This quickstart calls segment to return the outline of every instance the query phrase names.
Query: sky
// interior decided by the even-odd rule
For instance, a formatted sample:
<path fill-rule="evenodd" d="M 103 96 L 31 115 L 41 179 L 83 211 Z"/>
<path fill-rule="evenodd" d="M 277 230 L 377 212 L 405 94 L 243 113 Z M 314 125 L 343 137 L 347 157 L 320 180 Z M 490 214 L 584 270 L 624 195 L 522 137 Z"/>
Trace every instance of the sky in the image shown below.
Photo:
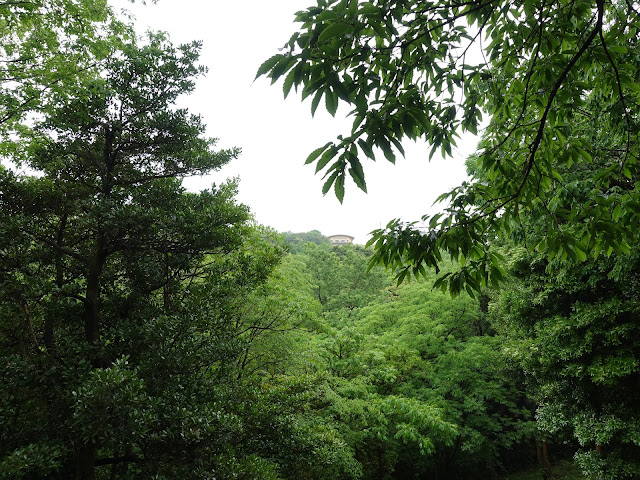
<path fill-rule="evenodd" d="M 353 236 L 358 244 L 366 243 L 370 231 L 382 227 L 395 217 L 408 221 L 419 220 L 422 215 L 436 212 L 440 207 L 433 205 L 435 198 L 466 180 L 464 161 L 474 150 L 477 140 L 471 136 L 460 138 L 453 158 L 428 160 L 429 147 L 425 142 L 405 142 L 406 158 L 399 157 L 393 166 L 381 156 L 375 163 L 367 159 L 363 160 L 368 192 L 364 194 L 349 180 L 343 204 L 339 203 L 332 191 L 322 196 L 323 177 L 314 174 L 315 168 L 303 163 L 310 152 L 350 130 L 350 121 L 345 116 L 347 109 L 340 109 L 334 119 L 320 107 L 312 119 L 309 98 L 303 103 L 299 94 L 291 93 L 287 99 L 283 98 L 281 82 L 273 85 L 265 77 L 254 80 L 258 66 L 281 48 L 295 30 L 294 13 L 311 5 L 315 0 L 179 0 L 159 0 L 157 4 L 131 4 L 123 0 L 108 0 L 118 11 L 124 7 L 134 15 L 137 28 L 141 34 L 147 29 L 167 31 L 175 44 L 199 40 L 203 42 L 200 63 L 208 67 L 208 74 L 199 80 L 195 92 L 179 104 L 202 116 L 209 136 L 217 138 L 220 148 L 239 147 L 242 151 L 240 157 L 212 175 L 187 179 L 185 185 L 196 192 L 234 177 L 240 178 L 238 200 L 249 206 L 258 223 L 269 226 L 281 232 L 301 232 L 318 230 L 325 235 L 344 234 Z"/>

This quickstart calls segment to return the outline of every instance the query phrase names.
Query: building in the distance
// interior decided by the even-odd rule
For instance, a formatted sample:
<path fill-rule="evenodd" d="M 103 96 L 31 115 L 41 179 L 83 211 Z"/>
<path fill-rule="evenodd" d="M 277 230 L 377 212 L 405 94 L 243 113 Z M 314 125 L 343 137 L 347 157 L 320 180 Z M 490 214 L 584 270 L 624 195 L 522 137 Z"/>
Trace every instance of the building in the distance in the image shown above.
<path fill-rule="evenodd" d="M 341 245 L 352 244 L 354 239 L 354 237 L 346 235 L 333 235 L 328 237 L 328 238 L 332 245 Z"/>

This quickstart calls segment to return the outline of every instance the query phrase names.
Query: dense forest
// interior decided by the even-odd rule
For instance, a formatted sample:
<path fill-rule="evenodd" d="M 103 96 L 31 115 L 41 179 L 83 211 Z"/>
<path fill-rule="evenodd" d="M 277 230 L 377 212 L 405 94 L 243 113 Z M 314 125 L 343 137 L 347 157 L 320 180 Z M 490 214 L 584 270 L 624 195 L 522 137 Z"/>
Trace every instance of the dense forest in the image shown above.
<path fill-rule="evenodd" d="M 640 478 L 640 285 L 638 147 L 638 47 L 640 16 L 634 2 L 508 2 L 326 1 L 298 14 L 300 26 L 287 48 L 258 68 L 258 76 L 284 77 L 285 95 L 295 86 L 335 114 L 338 101 L 354 104 L 353 134 L 313 151 L 306 161 L 328 169 L 323 192 L 333 188 L 342 201 L 347 171 L 358 187 L 367 190 L 360 156 L 394 158 L 403 138 L 426 137 L 436 150 L 450 152 L 456 128 L 475 130 L 484 111 L 492 116 L 477 153 L 467 161 L 471 182 L 443 195 L 444 214 L 423 218 L 424 226 L 396 221 L 375 232 L 368 246 L 333 245 L 319 232 L 281 233 L 255 223 L 249 207 L 239 203 L 234 179 L 195 194 L 182 186 L 183 177 L 216 171 L 239 155 L 238 149 L 218 149 L 199 116 L 175 105 L 207 70 L 198 64 L 199 42 L 175 46 L 162 32 L 136 37 L 133 26 L 115 16 L 106 3 L 89 0 L 43 0 L 0 4 L 0 479 L 402 480 L 566 478 L 610 480 Z M 478 39 L 483 31 L 492 39 L 483 65 L 459 65 L 461 41 Z M 464 17 L 479 29 L 474 37 L 457 21 Z M 422 96 L 438 83 L 435 98 Z"/>

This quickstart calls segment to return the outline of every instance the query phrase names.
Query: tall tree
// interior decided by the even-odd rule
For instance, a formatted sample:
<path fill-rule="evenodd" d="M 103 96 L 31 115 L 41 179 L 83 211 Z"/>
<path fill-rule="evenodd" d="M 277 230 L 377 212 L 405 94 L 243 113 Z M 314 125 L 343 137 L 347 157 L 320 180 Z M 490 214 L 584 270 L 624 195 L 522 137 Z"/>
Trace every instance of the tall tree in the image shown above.
<path fill-rule="evenodd" d="M 296 253 L 304 247 L 306 243 L 311 242 L 320 245 L 330 243 L 329 239 L 317 230 L 312 230 L 314 231 L 297 233 L 291 232 L 284 232 L 284 239 L 286 245 L 287 245 L 292 253 Z"/>
<path fill-rule="evenodd" d="M 71 88 L 53 95 L 31 128 L 22 130 L 11 159 L 27 166 L 38 175 L 18 175 L 4 167 L 0 169 L 0 274 L 3 381 L 2 436 L 2 468 L 16 477 L 73 474 L 77 480 L 95 479 L 97 467 L 110 465 L 114 475 L 134 469 L 188 478 L 204 466 L 199 458 L 189 459 L 215 433 L 204 425 L 216 412 L 206 391 L 212 380 L 201 379 L 204 367 L 224 355 L 223 329 L 210 326 L 218 321 L 215 306 L 200 305 L 205 299 L 186 298 L 208 274 L 207 255 L 218 256 L 236 249 L 248 232 L 248 209 L 234 201 L 235 185 L 229 184 L 196 194 L 184 191 L 180 177 L 212 171 L 236 156 L 237 150 L 214 150 L 215 140 L 203 137 L 204 127 L 200 118 L 174 106 L 178 97 L 193 90 L 195 78 L 205 71 L 196 64 L 200 44 L 195 43 L 174 47 L 161 35 L 151 34 L 145 43 L 130 42 Z M 179 414 L 184 405 L 190 405 L 190 414 Z M 186 428 L 191 437 L 179 441 Z M 150 347 L 159 349 L 162 355 L 151 354 Z"/>
<path fill-rule="evenodd" d="M 306 160 L 325 174 L 324 194 L 333 186 L 338 199 L 343 200 L 347 171 L 359 188 L 366 190 L 362 161 L 365 156 L 373 159 L 378 148 L 391 163 L 398 152 L 403 153 L 402 139 L 423 139 L 432 145 L 431 153 L 449 154 L 460 131 L 476 132 L 484 111 L 491 118 L 477 150 L 477 167 L 483 174 L 440 197 L 451 202 L 443 214 L 422 218 L 422 223 L 403 224 L 396 220 L 374 233 L 378 261 L 396 268 L 401 279 L 410 274 L 421 274 L 424 267 L 438 267 L 445 252 L 462 261 L 462 267 L 441 282 L 452 291 L 474 290 L 501 280 L 500 258 L 486 248 L 491 239 L 512 229 L 535 208 L 551 226 L 566 225 L 557 243 L 541 242 L 536 246 L 548 256 L 563 255 L 577 259 L 603 251 L 626 252 L 638 224 L 638 123 L 633 111 L 639 100 L 638 66 L 639 10 L 636 2 L 593 0 L 549 2 L 487 0 L 480 2 L 439 1 L 426 4 L 416 0 L 318 0 L 317 5 L 297 13 L 296 20 L 301 26 L 284 46 L 284 51 L 267 60 L 257 72 L 275 81 L 282 78 L 285 97 L 294 86 L 302 89 L 302 98 L 312 97 L 311 109 L 314 113 L 323 98 L 328 112 L 335 114 L 340 101 L 352 107 L 353 127 L 351 132 L 313 151 Z M 603 186 L 630 183 L 623 197 L 593 196 L 583 208 L 567 211 L 553 199 L 564 186 L 563 164 L 580 168 L 595 160 L 600 167 L 590 177 Z M 596 121 L 612 142 L 604 148 L 593 144 L 582 125 Z"/>
<path fill-rule="evenodd" d="M 580 445 L 576 458 L 587 478 L 637 478 L 640 474 L 638 438 L 639 432 L 640 372 L 638 316 L 640 312 L 637 298 L 639 285 L 638 253 L 635 247 L 624 263 L 618 262 L 613 258 L 604 258 L 567 269 L 556 261 L 550 265 L 538 255 L 531 255 L 521 248 L 515 248 L 511 257 L 510 284 L 494 294 L 490 309 L 494 324 L 504 335 L 510 354 L 532 381 L 530 395 L 537 405 L 537 423 L 540 436 L 554 443 L 567 442 Z"/>

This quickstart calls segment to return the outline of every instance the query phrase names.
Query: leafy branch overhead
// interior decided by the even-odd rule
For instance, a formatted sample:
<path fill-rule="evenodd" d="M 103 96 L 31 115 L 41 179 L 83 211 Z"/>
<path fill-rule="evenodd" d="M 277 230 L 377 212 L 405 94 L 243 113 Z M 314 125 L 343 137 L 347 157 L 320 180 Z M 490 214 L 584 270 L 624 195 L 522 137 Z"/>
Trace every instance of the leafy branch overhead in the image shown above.
<path fill-rule="evenodd" d="M 398 275 L 419 274 L 424 266 L 437 266 L 443 252 L 463 261 L 458 275 L 451 274 L 445 286 L 455 293 L 464 287 L 474 290 L 500 279 L 499 268 L 487 248 L 488 239 L 520 230 L 530 244 L 550 257 L 582 261 L 590 254 L 628 251 L 630 234 L 639 226 L 638 177 L 638 121 L 636 112 L 640 89 L 637 46 L 640 29 L 639 4 L 629 1 L 580 0 L 553 2 L 486 0 L 480 2 L 396 0 L 318 0 L 317 5 L 296 14 L 299 27 L 281 52 L 267 60 L 256 73 L 275 82 L 282 79 L 285 98 L 294 87 L 305 98 L 310 97 L 313 114 L 323 99 L 326 110 L 334 116 L 341 101 L 348 104 L 353 122 L 351 132 L 313 151 L 307 159 L 325 178 L 323 193 L 333 188 L 338 199 L 343 201 L 347 171 L 357 186 L 367 191 L 362 160 L 382 154 L 390 163 L 404 153 L 402 141 L 422 139 L 430 145 L 430 157 L 437 152 L 449 157 L 461 132 L 477 133 L 484 113 L 490 117 L 470 164 L 471 180 L 440 197 L 449 204 L 442 214 L 408 225 L 395 221 L 374 233 L 372 243 L 378 245 L 375 260 L 400 269 Z M 539 216 L 539 228 L 523 231 L 522 220 L 534 213 Z"/>

